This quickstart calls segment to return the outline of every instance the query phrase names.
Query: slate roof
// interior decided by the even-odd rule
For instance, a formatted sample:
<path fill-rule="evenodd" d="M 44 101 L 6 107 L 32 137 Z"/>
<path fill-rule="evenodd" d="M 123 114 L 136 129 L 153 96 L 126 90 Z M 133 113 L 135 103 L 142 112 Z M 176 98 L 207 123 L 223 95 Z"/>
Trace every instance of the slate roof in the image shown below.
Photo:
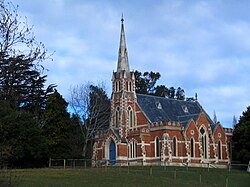
<path fill-rule="evenodd" d="M 215 126 L 213 122 L 208 115 L 197 101 L 186 101 L 167 98 L 154 96 L 139 94 L 137 94 L 137 102 L 150 121 L 152 123 L 162 121 L 171 121 L 183 123 L 182 124 L 185 128 L 191 119 L 195 121 L 197 120 L 201 112 L 203 111 L 212 127 L 213 130 Z"/>

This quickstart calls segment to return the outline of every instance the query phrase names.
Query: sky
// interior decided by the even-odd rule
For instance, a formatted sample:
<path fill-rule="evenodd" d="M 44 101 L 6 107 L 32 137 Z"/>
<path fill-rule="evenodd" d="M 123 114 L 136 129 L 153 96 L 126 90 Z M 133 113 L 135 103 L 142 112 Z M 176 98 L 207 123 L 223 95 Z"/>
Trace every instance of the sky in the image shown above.
<path fill-rule="evenodd" d="M 37 40 L 43 42 L 50 53 L 54 52 L 53 61 L 47 60 L 42 63 L 48 70 L 47 84 L 56 84 L 58 90 L 67 101 L 70 96 L 70 87 L 88 82 L 95 84 L 105 82 L 109 96 L 111 95 L 111 84 L 112 72 L 116 71 L 121 25 L 121 16 L 124 15 L 124 22 L 129 62 L 131 70 L 138 70 L 142 72 L 149 71 L 159 72 L 161 77 L 157 84 L 163 84 L 169 87 L 183 87 L 186 97 L 193 97 L 197 92 L 198 100 L 213 120 L 214 112 L 219 120 L 224 127 L 232 127 L 233 115 L 238 119 L 250 104 L 250 16 L 249 12 L 250 6 L 250 0 L 211 0 L 207 1 L 187 0 L 107 0 L 12 0 L 12 4 L 19 5 L 19 15 L 27 17 L 28 24 L 32 26 Z"/>

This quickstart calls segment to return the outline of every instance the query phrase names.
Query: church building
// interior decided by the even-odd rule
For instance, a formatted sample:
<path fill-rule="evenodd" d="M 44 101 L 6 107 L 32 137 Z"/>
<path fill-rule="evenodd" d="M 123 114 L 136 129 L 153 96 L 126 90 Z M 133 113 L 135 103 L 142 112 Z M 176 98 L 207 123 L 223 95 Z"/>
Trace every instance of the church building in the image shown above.
<path fill-rule="evenodd" d="M 229 139 L 231 134 L 228 129 L 224 129 L 220 123 L 215 124 L 197 100 L 197 98 L 191 101 L 179 100 L 148 95 L 138 94 L 135 91 L 135 79 L 134 72 L 130 70 L 128 58 L 128 52 L 126 44 L 123 18 L 122 18 L 117 68 L 116 72 L 113 72 L 112 81 L 111 114 L 109 129 L 96 134 L 93 152 L 93 159 L 99 162 L 106 160 L 109 164 L 134 165 L 142 165 L 160 164 L 181 165 L 186 164 L 196 166 L 201 166 L 205 163 L 225 165 L 230 163 L 229 151 Z"/>

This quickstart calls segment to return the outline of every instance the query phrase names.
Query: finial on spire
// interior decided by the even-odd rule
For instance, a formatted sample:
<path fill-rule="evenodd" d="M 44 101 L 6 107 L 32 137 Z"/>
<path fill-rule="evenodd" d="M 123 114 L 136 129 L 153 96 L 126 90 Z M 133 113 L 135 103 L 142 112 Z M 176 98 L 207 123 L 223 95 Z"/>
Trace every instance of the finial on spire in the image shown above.
<path fill-rule="evenodd" d="M 121 21 L 123 24 L 124 21 L 123 14 L 122 12 L 122 17 Z"/>

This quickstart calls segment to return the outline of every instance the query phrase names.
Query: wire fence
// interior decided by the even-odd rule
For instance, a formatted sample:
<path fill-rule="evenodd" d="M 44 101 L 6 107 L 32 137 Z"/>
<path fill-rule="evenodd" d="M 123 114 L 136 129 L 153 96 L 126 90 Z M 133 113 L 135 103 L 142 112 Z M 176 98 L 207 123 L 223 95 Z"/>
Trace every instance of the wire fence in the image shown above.
<path fill-rule="evenodd" d="M 49 159 L 49 168 L 84 168 L 91 167 L 92 163 L 92 160 L 90 159 Z"/>
<path fill-rule="evenodd" d="M 137 163 L 130 161 L 125 162 L 127 163 L 117 163 L 111 162 L 108 160 L 103 160 L 83 159 L 50 159 L 49 162 L 49 168 L 91 168 L 89 167 L 106 168 L 104 169 L 112 168 L 121 169 L 127 168 L 127 170 L 131 169 L 134 170 L 138 170 L 140 167 L 143 171 L 143 168 L 161 168 L 161 170 L 171 170 L 171 168 L 176 168 L 177 163 L 171 162 L 165 162 L 151 163 L 153 164 L 148 163 L 138 162 Z M 222 165 L 218 164 L 202 163 L 197 164 L 183 163 L 178 163 L 178 170 L 193 171 L 196 169 L 194 168 L 199 168 L 199 172 L 200 170 L 209 171 L 223 171 L 227 170 L 230 172 L 231 170 L 246 171 L 248 170 L 249 164 L 234 164 Z"/>

